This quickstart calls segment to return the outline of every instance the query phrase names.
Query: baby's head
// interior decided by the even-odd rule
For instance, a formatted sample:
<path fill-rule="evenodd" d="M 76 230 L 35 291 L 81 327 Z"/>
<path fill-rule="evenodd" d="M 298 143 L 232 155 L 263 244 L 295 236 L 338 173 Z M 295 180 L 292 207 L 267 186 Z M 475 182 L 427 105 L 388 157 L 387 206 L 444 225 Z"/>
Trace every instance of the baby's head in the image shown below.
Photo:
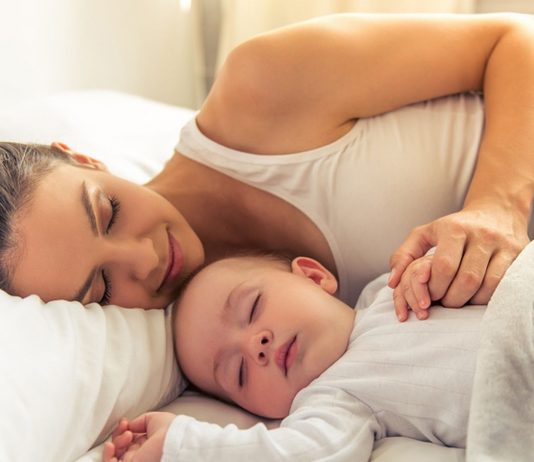
<path fill-rule="evenodd" d="M 255 414 L 272 418 L 282 418 L 287 416 L 295 395 L 335 362 L 346 350 L 354 319 L 354 311 L 333 296 L 337 289 L 337 281 L 331 273 L 315 260 L 305 257 L 298 257 L 291 262 L 275 257 L 244 256 L 220 260 L 202 269 L 191 279 L 177 303 L 174 323 L 175 343 L 178 360 L 184 373 L 192 383 L 201 389 L 222 399 L 233 402 Z"/>

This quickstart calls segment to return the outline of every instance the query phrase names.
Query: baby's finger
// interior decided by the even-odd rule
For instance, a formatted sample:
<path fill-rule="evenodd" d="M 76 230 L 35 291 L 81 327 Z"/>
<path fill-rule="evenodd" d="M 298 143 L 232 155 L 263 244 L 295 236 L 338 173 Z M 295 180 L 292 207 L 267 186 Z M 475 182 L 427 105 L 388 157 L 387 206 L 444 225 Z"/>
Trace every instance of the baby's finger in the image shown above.
<path fill-rule="evenodd" d="M 429 315 L 429 311 L 428 309 L 424 309 L 418 308 L 413 310 L 418 320 L 424 320 L 428 319 Z"/>
<path fill-rule="evenodd" d="M 431 301 L 430 295 L 427 284 L 421 284 L 414 280 L 412 280 L 411 287 L 415 302 L 417 306 L 412 309 L 420 309 L 425 310 L 430 307 Z"/>
<path fill-rule="evenodd" d="M 117 457 L 121 460 L 124 454 L 128 449 L 133 442 L 134 436 L 131 431 L 127 431 L 120 435 L 112 441 L 115 445 L 115 452 Z"/>
<path fill-rule="evenodd" d="M 408 317 L 408 311 L 409 309 L 405 299 L 400 288 L 401 287 L 396 287 L 393 292 L 393 295 L 395 310 L 397 317 L 400 322 L 404 322 Z"/>
<path fill-rule="evenodd" d="M 115 446 L 110 442 L 106 442 L 104 445 L 102 457 L 103 462 L 117 462 L 117 458 L 115 456 Z"/>
<path fill-rule="evenodd" d="M 414 263 L 413 274 L 410 279 L 410 283 L 411 289 L 417 304 L 417 308 L 425 310 L 429 308 L 431 303 L 431 298 L 428 286 L 428 282 L 430 278 L 431 263 L 431 259 L 421 259 L 421 261 Z"/>
<path fill-rule="evenodd" d="M 133 440 L 133 435 L 131 431 L 128 430 L 123 433 L 113 438 L 113 443 L 116 447 L 117 448 L 122 448 L 129 445 Z"/>
<path fill-rule="evenodd" d="M 405 299 L 411 310 L 415 313 L 416 317 L 420 320 L 424 320 L 428 318 L 428 311 L 425 309 L 421 309 L 412 289 L 411 288 L 410 284 L 407 283 L 404 290 L 403 294 Z"/>
<path fill-rule="evenodd" d="M 419 305 L 417 300 L 412 289 L 411 284 L 409 278 L 405 278 L 407 279 L 402 281 L 402 291 L 404 298 L 410 309 L 415 311 L 419 309 Z"/>
<path fill-rule="evenodd" d="M 117 426 L 113 432 L 111 436 L 113 438 L 120 435 L 121 434 L 128 429 L 128 420 L 125 418 L 121 418 Z"/>

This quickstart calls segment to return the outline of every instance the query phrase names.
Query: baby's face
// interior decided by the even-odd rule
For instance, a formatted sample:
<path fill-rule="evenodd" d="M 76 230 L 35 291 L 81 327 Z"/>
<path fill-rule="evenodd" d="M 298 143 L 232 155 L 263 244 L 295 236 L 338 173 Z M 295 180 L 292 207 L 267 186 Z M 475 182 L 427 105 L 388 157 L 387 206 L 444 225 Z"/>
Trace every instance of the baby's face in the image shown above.
<path fill-rule="evenodd" d="M 191 281 L 180 300 L 175 322 L 175 343 L 179 362 L 186 376 L 200 388 L 223 399 L 231 401 L 256 414 L 267 417 L 280 418 L 287 416 L 293 399 L 297 393 L 336 361 L 346 350 L 354 319 L 354 311 L 331 295 L 336 292 L 337 284 L 335 278 L 317 262 L 301 256 L 293 261 L 291 270 L 284 268 L 282 263 L 255 257 L 222 260 L 204 269 Z"/>

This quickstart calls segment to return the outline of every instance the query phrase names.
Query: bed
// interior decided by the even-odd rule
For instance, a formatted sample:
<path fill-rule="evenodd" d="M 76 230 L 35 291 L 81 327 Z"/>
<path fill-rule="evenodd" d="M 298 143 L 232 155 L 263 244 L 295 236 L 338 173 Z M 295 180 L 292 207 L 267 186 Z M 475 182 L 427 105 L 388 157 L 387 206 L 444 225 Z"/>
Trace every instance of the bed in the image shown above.
<path fill-rule="evenodd" d="M 3 319 L 0 323 L 0 397 L 2 416 L 0 423 L 0 461 L 96 462 L 100 460 L 101 445 L 121 416 L 133 417 L 147 410 L 164 408 L 176 413 L 185 413 L 210 422 L 224 424 L 232 422 L 243 428 L 253 425 L 258 418 L 239 409 L 189 391 L 183 392 L 186 386 L 175 363 L 170 336 L 168 310 L 127 310 L 111 306 L 104 309 L 94 303 L 85 307 L 75 302 L 56 301 L 44 304 L 36 295 L 22 299 L 0 292 Z M 191 110 L 167 105 L 130 95 L 106 91 L 83 91 L 64 93 L 34 101 L 0 113 L 0 140 L 47 143 L 60 141 L 104 161 L 112 172 L 136 182 L 144 182 L 160 169 L 173 151 L 181 126 L 194 114 Z M 378 462 L 451 462 L 465 460 L 465 451 L 394 436 L 377 442 L 371 460 Z"/>

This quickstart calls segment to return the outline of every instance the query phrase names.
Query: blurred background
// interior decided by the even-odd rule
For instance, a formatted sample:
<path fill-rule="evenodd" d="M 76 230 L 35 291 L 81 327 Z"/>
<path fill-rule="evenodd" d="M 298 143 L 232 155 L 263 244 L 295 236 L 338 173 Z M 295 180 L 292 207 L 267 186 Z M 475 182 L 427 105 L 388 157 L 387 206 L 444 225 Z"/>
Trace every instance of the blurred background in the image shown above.
<path fill-rule="evenodd" d="M 446 13 L 479 13 L 499 11 L 514 11 L 534 14 L 534 0 L 0 0 L 0 13 L 2 20 L 0 31 L 0 109 L 7 109 L 22 102 L 67 90 L 90 89 L 109 89 L 134 94 L 183 107 L 198 108 L 203 100 L 220 65 L 229 51 L 238 43 L 253 35 L 282 25 L 320 15 L 339 12 Z"/>

